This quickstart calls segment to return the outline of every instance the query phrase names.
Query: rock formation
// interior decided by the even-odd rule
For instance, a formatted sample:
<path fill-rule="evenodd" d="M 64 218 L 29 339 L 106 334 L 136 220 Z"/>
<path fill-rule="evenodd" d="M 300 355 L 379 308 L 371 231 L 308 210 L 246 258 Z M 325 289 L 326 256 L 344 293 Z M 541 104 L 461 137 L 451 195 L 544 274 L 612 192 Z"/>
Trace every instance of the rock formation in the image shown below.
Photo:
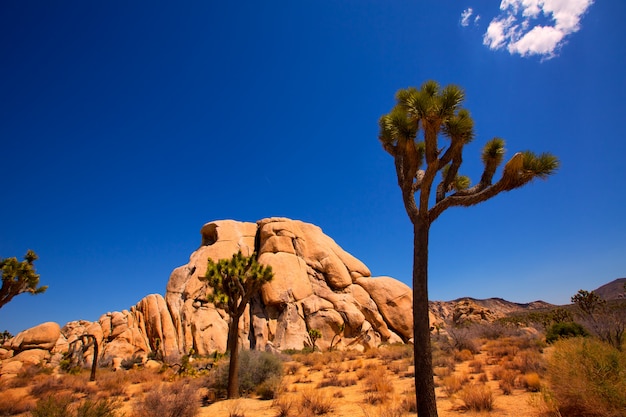
<path fill-rule="evenodd" d="M 201 229 L 201 245 L 191 255 L 188 263 L 173 270 L 167 283 L 165 297 L 158 294 L 148 295 L 127 311 L 105 313 L 97 322 L 77 321 L 68 323 L 61 329 L 48 323 L 41 326 L 49 331 L 45 336 L 35 327 L 13 338 L 4 357 L 30 350 L 44 350 L 44 361 L 60 361 L 60 353 L 68 350 L 69 344 L 85 333 L 93 335 L 100 346 L 100 364 L 119 364 L 122 358 L 141 357 L 175 358 L 191 351 L 203 355 L 225 350 L 229 316 L 206 299 L 210 288 L 201 279 L 206 273 L 208 257 L 214 260 L 229 258 L 240 249 L 246 255 L 256 252 L 260 263 L 271 266 L 274 272 L 274 279 L 263 287 L 260 294 L 251 301 L 240 323 L 240 346 L 249 349 L 274 350 L 301 349 L 312 344 L 307 331 L 317 328 L 323 336 L 315 343 L 322 351 L 331 347 L 365 350 L 383 343 L 408 342 L 412 335 L 412 295 L 409 287 L 390 277 L 374 278 L 364 264 L 344 250 L 318 227 L 304 222 L 282 218 L 266 218 L 255 223 L 224 220 L 207 223 Z M 85 358 L 91 361 L 91 351 L 86 351 Z M 3 370 L 8 363 L 16 357 L 3 361 Z"/>

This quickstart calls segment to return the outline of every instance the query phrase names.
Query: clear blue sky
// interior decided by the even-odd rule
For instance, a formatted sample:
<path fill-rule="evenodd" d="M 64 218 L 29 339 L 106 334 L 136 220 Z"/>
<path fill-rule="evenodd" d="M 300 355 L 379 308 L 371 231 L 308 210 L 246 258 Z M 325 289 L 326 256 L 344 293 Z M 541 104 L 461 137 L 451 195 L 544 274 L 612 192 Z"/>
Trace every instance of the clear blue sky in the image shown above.
<path fill-rule="evenodd" d="M 391 157 L 382 150 L 377 138 L 379 117 L 393 107 L 395 91 L 431 79 L 464 87 L 467 107 L 475 119 L 477 138 L 466 150 L 463 172 L 477 181 L 480 175 L 480 148 L 492 136 L 505 137 L 509 156 L 522 149 L 558 154 L 563 164 L 557 175 L 471 208 L 447 210 L 431 229 L 430 295 L 433 300 L 498 297 L 521 303 L 539 299 L 564 305 L 579 288 L 592 289 L 626 274 L 626 163 L 625 117 L 626 1 L 571 0 L 560 10 L 553 0 L 523 9 L 517 0 L 194 2 L 56 2 L 19 0 L 0 3 L 0 142 L 1 146 L 0 257 L 21 256 L 31 247 L 41 258 L 35 263 L 48 292 L 35 297 L 22 294 L 0 310 L 0 328 L 14 333 L 44 321 L 97 320 L 102 313 L 129 308 L 149 293 L 163 293 L 171 270 L 185 263 L 200 243 L 199 227 L 214 219 L 254 220 L 279 215 L 317 224 L 341 246 L 366 263 L 375 275 L 389 275 L 410 284 L 412 261 L 412 230 L 401 200 Z"/>

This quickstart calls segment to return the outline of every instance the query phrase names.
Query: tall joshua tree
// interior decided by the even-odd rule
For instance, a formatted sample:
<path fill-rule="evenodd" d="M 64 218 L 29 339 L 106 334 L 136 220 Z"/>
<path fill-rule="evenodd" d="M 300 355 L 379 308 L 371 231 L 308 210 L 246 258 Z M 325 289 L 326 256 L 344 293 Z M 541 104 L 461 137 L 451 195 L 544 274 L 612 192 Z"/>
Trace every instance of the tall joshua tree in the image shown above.
<path fill-rule="evenodd" d="M 258 264 L 256 253 L 245 257 L 240 250 L 229 259 L 222 259 L 216 262 L 208 258 L 208 268 L 204 278 L 213 291 L 208 297 L 209 301 L 224 309 L 231 317 L 228 334 L 227 349 L 230 353 L 227 395 L 229 399 L 238 397 L 239 393 L 238 374 L 238 349 L 239 321 L 245 310 L 248 303 L 253 296 L 258 293 L 263 284 L 272 280 L 273 274 L 271 267 Z"/>
<path fill-rule="evenodd" d="M 34 251 L 28 249 L 23 261 L 19 261 L 14 257 L 4 259 L 0 258 L 0 268 L 2 276 L 2 285 L 0 289 L 0 308 L 12 300 L 15 296 L 23 293 L 40 294 L 46 291 L 47 286 L 38 286 L 40 276 L 35 272 L 34 262 L 39 258 Z"/>
<path fill-rule="evenodd" d="M 399 90 L 396 94 L 396 104 L 388 114 L 382 116 L 379 121 L 379 138 L 384 148 L 394 159 L 397 177 L 405 208 L 414 230 L 413 292 L 415 383 L 419 417 L 437 415 L 433 376 L 428 311 L 428 250 L 430 226 L 445 209 L 455 206 L 471 206 L 482 202 L 502 192 L 521 187 L 536 178 L 544 179 L 555 172 L 559 164 L 557 157 L 546 153 L 537 155 L 529 151 L 517 153 L 505 164 L 500 179 L 494 182 L 494 176 L 504 157 L 504 139 L 494 138 L 486 143 L 482 152 L 483 172 L 479 182 L 471 187 L 469 178 L 460 174 L 463 147 L 474 139 L 473 121 L 468 111 L 461 107 L 464 100 L 464 92 L 458 86 L 450 85 L 441 88 L 436 81 L 426 81 L 420 89 L 412 88 Z M 445 138 L 446 144 L 439 144 L 439 138 Z"/>

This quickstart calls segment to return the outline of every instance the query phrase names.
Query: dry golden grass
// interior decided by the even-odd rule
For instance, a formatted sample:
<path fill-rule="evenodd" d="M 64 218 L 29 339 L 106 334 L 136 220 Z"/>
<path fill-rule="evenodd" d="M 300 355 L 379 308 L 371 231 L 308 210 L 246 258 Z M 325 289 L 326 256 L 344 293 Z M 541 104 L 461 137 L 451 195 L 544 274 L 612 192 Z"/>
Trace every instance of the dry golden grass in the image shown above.
<path fill-rule="evenodd" d="M 279 389 L 275 391 L 273 400 L 263 402 L 257 393 L 251 392 L 249 397 L 241 400 L 239 410 L 233 403 L 207 394 L 208 377 L 184 378 L 139 368 L 116 373 L 99 368 L 96 383 L 88 383 L 88 374 L 51 376 L 38 374 L 31 378 L 31 385 L 21 389 L 23 393 L 6 395 L 5 388 L 0 398 L 14 398 L 10 405 L 19 404 L 25 411 L 47 393 L 72 394 L 73 401 L 86 398 L 98 399 L 105 396 L 118 398 L 125 417 L 135 417 L 138 405 L 151 393 L 180 381 L 196 384 L 202 383 L 204 388 L 193 385 L 201 397 L 205 397 L 205 405 L 200 407 L 198 417 L 233 417 L 241 413 L 248 417 L 303 417 L 320 415 L 353 417 L 376 416 L 391 417 L 415 414 L 416 404 L 412 376 L 412 350 L 403 346 L 387 346 L 364 353 L 352 352 L 330 352 L 292 355 L 284 366 L 284 375 Z M 529 343 L 526 349 L 521 341 L 511 339 L 507 341 L 489 341 L 479 353 L 454 353 L 453 349 L 435 351 L 434 361 L 439 365 L 434 369 L 439 417 L 459 417 L 470 410 L 487 409 L 485 405 L 491 397 L 492 415 L 504 415 L 524 417 L 539 417 L 540 413 L 549 408 L 546 402 L 538 399 L 543 394 L 526 391 L 533 385 L 531 374 L 536 373 L 544 387 L 543 354 Z M 521 356 L 510 356 L 512 351 Z M 531 397 L 536 405 L 531 407 Z M 486 387 L 482 392 L 477 387 Z"/>
<path fill-rule="evenodd" d="M 464 403 L 466 408 L 473 411 L 491 411 L 494 406 L 494 398 L 490 388 L 483 384 L 467 384 L 459 393 L 459 397 Z"/>

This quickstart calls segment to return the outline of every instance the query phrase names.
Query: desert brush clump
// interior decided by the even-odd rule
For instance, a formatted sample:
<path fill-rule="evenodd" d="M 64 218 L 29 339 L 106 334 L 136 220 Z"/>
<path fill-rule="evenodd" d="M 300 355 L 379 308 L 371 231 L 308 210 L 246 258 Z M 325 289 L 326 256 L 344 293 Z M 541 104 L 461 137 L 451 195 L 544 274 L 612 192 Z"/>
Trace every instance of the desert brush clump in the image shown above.
<path fill-rule="evenodd" d="M 240 352 L 239 357 L 239 370 L 238 374 L 239 386 L 239 395 L 245 395 L 254 392 L 262 384 L 272 379 L 281 378 L 283 374 L 283 363 L 280 357 L 271 353 L 267 352 L 245 350 Z M 229 361 L 224 360 L 219 362 L 215 368 L 212 376 L 213 380 L 212 387 L 220 391 L 225 392 L 228 386 Z"/>
<path fill-rule="evenodd" d="M 181 379 L 171 383 L 163 383 L 150 391 L 139 401 L 134 405 L 132 417 L 192 417 L 196 416 L 199 410 L 200 404 L 198 392 L 198 388 L 196 384 L 190 384 L 188 380 Z"/>
<path fill-rule="evenodd" d="M 115 400 L 109 399 L 104 399 L 94 400 L 87 398 L 76 403 L 70 395 L 52 395 L 39 400 L 36 405 L 31 411 L 32 417 L 121 417 L 121 413 L 118 413 L 119 405 Z"/>
<path fill-rule="evenodd" d="M 626 407 L 626 353 L 605 342 L 591 338 L 571 338 L 560 340 L 554 343 L 554 349 L 548 360 L 547 375 L 550 390 L 562 415 L 609 417 L 623 416 Z"/>
<path fill-rule="evenodd" d="M 369 373 L 364 380 L 365 401 L 368 403 L 373 405 L 386 403 L 391 397 L 394 391 L 394 385 L 385 368 L 381 366 L 376 368 Z"/>
<path fill-rule="evenodd" d="M 309 389 L 302 392 L 297 407 L 299 416 L 317 416 L 331 413 L 335 408 L 335 399 L 328 391 L 320 389 Z"/>
<path fill-rule="evenodd" d="M 458 393 L 459 397 L 464 403 L 467 409 L 474 411 L 490 411 L 493 409 L 494 401 L 493 394 L 487 385 L 479 384 L 468 384 Z"/>
<path fill-rule="evenodd" d="M 12 416 L 24 413 L 32 410 L 35 406 L 35 401 L 31 399 L 27 398 L 27 396 L 19 393 L 14 390 L 3 390 L 0 396 L 0 416 Z"/>

